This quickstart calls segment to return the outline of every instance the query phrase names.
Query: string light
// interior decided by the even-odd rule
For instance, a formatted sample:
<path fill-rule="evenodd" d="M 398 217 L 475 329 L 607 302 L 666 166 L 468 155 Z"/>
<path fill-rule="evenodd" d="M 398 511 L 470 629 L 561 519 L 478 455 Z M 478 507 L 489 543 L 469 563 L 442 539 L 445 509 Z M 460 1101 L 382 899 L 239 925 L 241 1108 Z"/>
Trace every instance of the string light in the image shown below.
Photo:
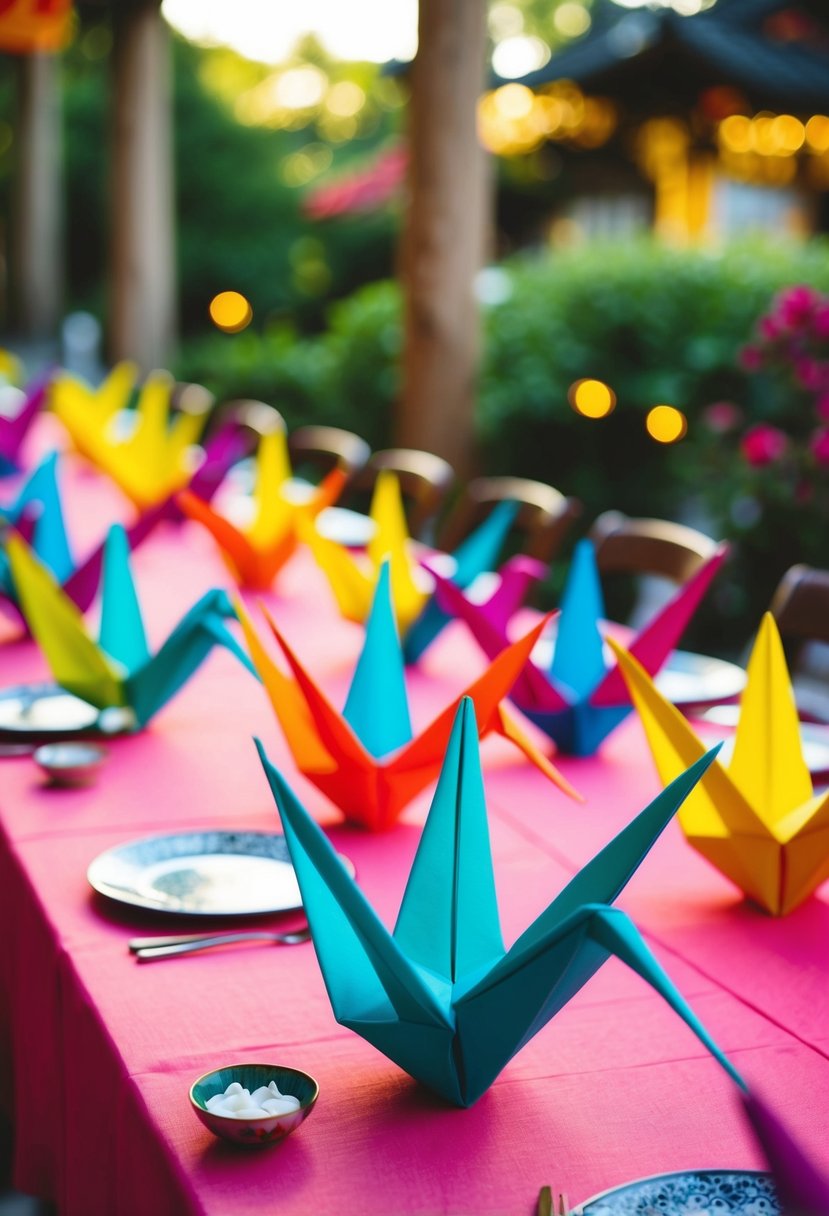
<path fill-rule="evenodd" d="M 664 444 L 671 444 L 677 442 L 683 438 L 687 432 L 687 419 L 681 410 L 666 404 L 660 404 L 651 408 L 646 417 L 646 428 L 649 435 L 657 442 Z"/>
<path fill-rule="evenodd" d="M 582 379 L 571 385 L 568 395 L 568 400 L 575 411 L 585 417 L 593 419 L 600 419 L 608 416 L 616 406 L 616 396 L 612 389 L 602 381 L 595 379 Z"/>
<path fill-rule="evenodd" d="M 215 326 L 226 333 L 236 333 L 246 328 L 250 323 L 253 317 L 253 310 L 248 300 L 240 292 L 230 290 L 219 293 L 211 300 L 209 307 L 209 315 Z"/>

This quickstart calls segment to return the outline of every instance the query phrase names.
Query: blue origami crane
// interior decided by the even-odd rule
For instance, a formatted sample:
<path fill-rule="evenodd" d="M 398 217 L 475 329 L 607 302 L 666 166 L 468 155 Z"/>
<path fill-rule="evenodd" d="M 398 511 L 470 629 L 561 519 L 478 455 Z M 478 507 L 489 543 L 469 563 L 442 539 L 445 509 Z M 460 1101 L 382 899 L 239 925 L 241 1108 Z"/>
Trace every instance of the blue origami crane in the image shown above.
<path fill-rule="evenodd" d="M 738 1084 L 741 1079 L 663 971 L 626 915 L 611 906 L 681 803 L 714 758 L 715 748 L 680 776 L 570 881 L 563 891 L 507 951 L 500 930 L 474 711 L 467 698 L 458 709 L 439 780 L 393 934 L 387 931 L 325 837 L 256 742 L 280 815 L 336 1021 L 360 1034 L 419 1081 L 458 1106 L 468 1107 L 481 1096 L 512 1057 L 561 1009 L 611 955 L 616 955 L 647 980 L 667 1001 Z"/>
<path fill-rule="evenodd" d="M 495 570 L 499 555 L 520 506 L 516 501 L 505 501 L 497 505 L 484 520 L 458 547 L 451 556 L 454 571 L 447 576 L 453 585 L 466 592 L 479 577 Z M 546 564 L 535 559 L 519 555 L 508 560 L 493 577 L 494 587 L 480 607 L 492 618 L 506 623 L 522 604 L 532 584 L 543 578 L 549 569 Z M 453 618 L 439 603 L 437 596 L 433 595 L 407 632 L 402 645 L 406 664 L 414 664 Z M 433 557 L 422 563 L 431 571 L 433 564 L 440 571 L 440 557 Z"/>
<path fill-rule="evenodd" d="M 96 644 L 85 628 L 81 613 L 22 539 L 14 534 L 5 542 L 12 575 L 23 614 L 49 665 L 57 684 L 101 710 L 115 707 L 131 709 L 137 726 L 144 726 L 192 675 L 215 645 L 224 646 L 252 671 L 248 657 L 223 622 L 236 616 L 226 592 L 217 589 L 206 592 L 181 620 L 154 656 L 150 654 L 129 560 L 129 544 L 124 528 L 115 524 L 108 532 L 102 566 L 102 598 L 99 640 Z"/>
<path fill-rule="evenodd" d="M 582 756 L 593 754 L 607 735 L 631 712 L 632 704 L 614 657 L 607 658 L 600 625 L 604 618 L 604 605 L 593 545 L 588 539 L 577 544 L 562 599 L 554 648 L 543 667 L 532 658 L 513 687 L 511 698 L 526 716 L 553 739 L 561 752 Z M 721 545 L 626 647 L 653 676 L 666 661 L 727 554 L 727 546 Z M 433 570 L 438 586 L 438 597 L 444 608 L 465 621 L 486 655 L 491 659 L 509 643 L 505 623 L 494 622 L 449 581 Z"/>

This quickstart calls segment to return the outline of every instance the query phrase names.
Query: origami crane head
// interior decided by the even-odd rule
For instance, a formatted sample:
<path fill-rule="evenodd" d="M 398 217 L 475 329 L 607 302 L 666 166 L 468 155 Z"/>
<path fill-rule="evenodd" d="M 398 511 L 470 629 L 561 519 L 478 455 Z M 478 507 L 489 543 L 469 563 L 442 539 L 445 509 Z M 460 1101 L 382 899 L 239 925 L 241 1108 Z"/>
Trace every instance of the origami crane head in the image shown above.
<path fill-rule="evenodd" d="M 0 476 L 17 471 L 20 467 L 20 451 L 30 428 L 46 401 L 48 378 L 42 378 L 29 386 L 16 412 L 10 415 L 0 411 Z"/>
<path fill-rule="evenodd" d="M 203 414 L 181 412 L 172 418 L 171 397 L 173 382 L 168 373 L 156 372 L 147 377 L 139 392 L 135 411 L 127 410 L 137 379 L 137 369 L 133 364 L 123 363 L 116 366 L 99 389 L 93 389 L 66 373 L 53 381 L 51 397 L 53 410 L 62 421 L 79 452 L 112 478 L 140 511 L 156 506 L 187 484 L 192 472 L 189 457 L 190 448 L 197 443 L 206 420 Z M 126 433 L 120 427 L 122 420 L 130 424 Z"/>
<path fill-rule="evenodd" d="M 554 649 L 544 668 L 531 660 L 513 688 L 512 699 L 529 719 L 545 731 L 563 752 L 583 756 L 593 754 L 607 735 L 628 715 L 632 707 L 616 663 L 607 661 L 600 625 L 605 612 L 593 546 L 587 539 L 577 545 L 562 600 Z M 676 594 L 631 643 L 630 651 L 654 675 L 668 657 L 726 555 L 724 544 Z M 437 575 L 439 600 L 445 608 L 465 621 L 485 653 L 491 658 L 507 644 L 506 623 L 492 619 L 448 581 Z"/>
<path fill-rule="evenodd" d="M 116 525 L 109 531 L 102 563 L 102 603 L 99 642 L 94 641 L 86 630 L 81 613 L 21 538 L 12 534 L 5 545 L 21 610 L 52 671 L 53 677 L 63 688 L 102 710 L 115 707 L 131 709 L 136 724 L 143 727 L 194 673 L 215 644 L 225 646 L 250 670 L 249 660 L 223 622 L 236 614 L 225 592 L 218 590 L 209 591 L 188 611 L 155 655 L 150 655 L 129 562 L 129 542 L 123 529 Z"/>
<path fill-rule="evenodd" d="M 510 558 L 495 572 L 499 555 L 519 508 L 518 502 L 501 502 L 452 554 L 449 563 L 454 567 L 450 575 L 443 569 L 447 554 L 422 560 L 421 564 L 431 572 L 433 568 L 457 588 L 493 626 L 505 629 L 515 612 L 520 608 L 533 585 L 545 577 L 549 567 L 539 560 L 521 555 Z M 433 594 L 406 634 L 404 641 L 404 655 L 407 663 L 414 663 L 420 658 L 452 618 L 452 613 L 441 606 L 438 595 Z M 486 583 L 484 596 L 480 594 L 481 582 Z"/>
<path fill-rule="evenodd" d="M 271 661 L 244 610 L 237 608 L 253 661 L 265 687 L 300 771 L 330 798 L 348 820 L 374 831 L 390 828 L 413 797 L 437 776 L 459 697 L 416 738 L 412 738 L 403 661 L 391 607 L 390 568 L 383 564 L 364 643 L 342 715 L 330 705 L 267 615 L 268 622 L 293 674 L 287 676 Z M 476 706 L 481 737 L 492 730 L 511 740 L 549 778 L 571 795 L 578 796 L 507 714 L 501 702 L 522 667 L 544 623 L 505 651 L 467 691 Z"/>
<path fill-rule="evenodd" d="M 512 1058 L 594 974 L 609 955 L 615 954 L 651 983 L 687 1023 L 735 1080 L 742 1082 L 648 950 L 631 921 L 612 904 L 678 806 L 711 761 L 707 755 L 667 789 L 588 864 L 507 951 L 504 946 L 499 923 L 474 710 L 469 698 L 457 710 L 440 776 L 393 934 L 388 932 L 325 838 L 256 742 L 284 828 L 335 1019 L 360 1034 L 419 1081 L 461 1107 L 474 1104 Z"/>
<path fill-rule="evenodd" d="M 253 501 L 254 515 L 248 527 L 241 530 L 192 492 L 183 490 L 177 500 L 184 514 L 203 524 L 214 537 L 234 578 L 241 586 L 264 591 L 271 586 L 277 574 L 294 552 L 299 540 L 299 521 L 304 520 L 311 529 L 311 522 L 320 511 L 335 502 L 347 479 L 347 472 L 338 468 L 333 469 L 308 497 L 300 500 L 296 497 L 285 432 L 281 428 L 261 435 L 256 460 L 256 478 Z"/>
<path fill-rule="evenodd" d="M 803 756 L 796 707 L 777 626 L 771 614 L 765 614 L 750 658 L 732 759 L 727 765 L 715 761 L 679 814 L 680 825 L 691 845 L 771 915 L 784 915 L 796 907 L 829 876 L 829 793 L 814 794 L 811 777 Z M 705 750 L 685 718 L 663 698 L 641 666 L 620 648 L 614 647 L 647 735 L 661 780 L 667 781 Z"/>

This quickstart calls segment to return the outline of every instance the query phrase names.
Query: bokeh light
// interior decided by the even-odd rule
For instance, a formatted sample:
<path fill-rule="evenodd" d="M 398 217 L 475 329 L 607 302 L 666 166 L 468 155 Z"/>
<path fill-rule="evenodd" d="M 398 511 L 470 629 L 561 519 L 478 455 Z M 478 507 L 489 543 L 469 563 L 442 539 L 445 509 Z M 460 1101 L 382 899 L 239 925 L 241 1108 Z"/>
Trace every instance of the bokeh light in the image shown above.
<path fill-rule="evenodd" d="M 687 432 L 687 419 L 681 410 L 666 404 L 660 404 L 651 408 L 646 417 L 646 428 L 649 435 L 657 442 L 665 444 L 671 444 L 677 442 L 683 438 Z"/>
<path fill-rule="evenodd" d="M 599 419 L 606 417 L 612 412 L 616 404 L 616 396 L 612 389 L 602 381 L 595 379 L 582 379 L 571 385 L 568 396 L 572 408 L 578 413 L 588 418 Z"/>
<path fill-rule="evenodd" d="M 248 300 L 239 292 L 230 290 L 219 293 L 211 300 L 209 307 L 209 315 L 215 326 L 226 333 L 236 333 L 246 328 L 250 323 L 253 317 L 253 310 Z"/>

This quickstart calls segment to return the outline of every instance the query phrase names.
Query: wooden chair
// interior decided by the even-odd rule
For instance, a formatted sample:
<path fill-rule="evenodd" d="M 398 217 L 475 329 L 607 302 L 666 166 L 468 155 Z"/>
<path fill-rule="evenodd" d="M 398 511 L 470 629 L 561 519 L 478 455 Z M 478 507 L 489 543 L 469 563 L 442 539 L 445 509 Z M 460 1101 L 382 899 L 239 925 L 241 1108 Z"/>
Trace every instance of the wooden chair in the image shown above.
<path fill-rule="evenodd" d="M 450 552 L 499 504 L 505 501 L 514 501 L 520 504 L 513 527 L 523 535 L 521 549 L 529 556 L 548 563 L 557 554 L 572 523 L 582 513 L 579 500 L 567 497 L 550 485 L 529 479 L 508 476 L 478 477 L 469 482 L 441 532 L 440 547 Z"/>
<path fill-rule="evenodd" d="M 176 382 L 171 392 L 171 402 L 174 410 L 184 413 L 199 415 L 209 414 L 214 408 L 216 401 L 215 395 L 202 385 L 194 382 Z"/>
<path fill-rule="evenodd" d="M 360 472 L 354 476 L 351 488 L 353 493 L 362 497 L 364 506 L 374 487 L 379 471 L 389 470 L 397 475 L 403 497 L 410 534 L 417 539 L 431 542 L 434 523 L 455 481 L 455 471 L 447 461 L 431 453 L 415 449 L 395 448 L 375 452 Z"/>
<path fill-rule="evenodd" d="M 588 534 L 595 547 L 598 567 L 601 573 L 621 572 L 637 575 L 656 575 L 679 585 L 693 576 L 717 549 L 717 542 L 693 528 L 665 520 L 629 517 L 617 511 L 607 511 L 597 518 Z"/>
<path fill-rule="evenodd" d="M 799 564 L 792 567 L 785 573 L 773 595 L 770 608 L 780 631 L 792 675 L 800 717 L 806 720 L 829 721 L 829 603 L 829 571 Z"/>
<path fill-rule="evenodd" d="M 307 425 L 295 429 L 290 433 L 288 441 L 293 468 L 300 475 L 311 470 L 316 477 L 324 476 L 337 466 L 353 476 L 367 464 L 371 451 L 369 444 L 355 433 L 332 426 L 316 425 Z"/>

